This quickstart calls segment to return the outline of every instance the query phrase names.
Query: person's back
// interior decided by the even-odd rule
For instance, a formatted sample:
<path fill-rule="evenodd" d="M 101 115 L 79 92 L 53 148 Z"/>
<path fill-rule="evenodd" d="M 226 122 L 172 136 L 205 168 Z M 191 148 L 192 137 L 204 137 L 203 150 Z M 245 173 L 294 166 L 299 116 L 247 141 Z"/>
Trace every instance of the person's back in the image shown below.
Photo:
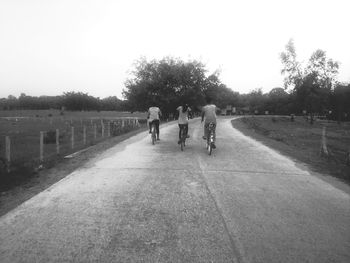
<path fill-rule="evenodd" d="M 205 122 L 205 124 L 209 124 L 211 122 L 216 124 L 216 106 L 213 104 L 209 104 L 203 107 L 203 111 Z"/>
<path fill-rule="evenodd" d="M 147 116 L 149 124 L 149 133 L 151 133 L 152 123 L 155 125 L 157 137 L 157 140 L 159 140 L 159 128 L 161 113 L 160 109 L 157 107 L 153 106 L 149 108 L 148 112 L 148 116 Z"/>
<path fill-rule="evenodd" d="M 180 106 L 177 108 L 178 114 L 178 124 L 186 124 L 188 123 L 189 113 L 192 110 L 186 105 L 182 106 Z"/>
<path fill-rule="evenodd" d="M 179 133 L 179 139 L 178 143 L 180 144 L 181 140 L 181 130 L 184 129 L 184 131 L 187 139 L 188 137 L 189 139 L 188 130 L 188 123 L 189 113 L 191 110 L 186 103 L 182 106 L 179 106 L 177 109 L 178 113 L 178 117 Z"/>
<path fill-rule="evenodd" d="M 202 108 L 202 115 L 201 122 L 202 120 L 202 123 L 205 118 L 204 129 L 204 134 L 203 139 L 207 139 L 208 138 L 209 130 L 209 123 L 214 123 L 213 131 L 214 135 L 214 143 L 216 140 L 216 107 L 213 103 L 212 105 L 212 101 L 210 97 L 206 97 L 207 105 Z M 213 144 L 213 148 L 216 148 L 215 143 Z"/>
<path fill-rule="evenodd" d="M 148 111 L 149 113 L 149 120 L 151 121 L 155 120 L 159 120 L 160 110 L 158 107 L 150 107 Z"/>

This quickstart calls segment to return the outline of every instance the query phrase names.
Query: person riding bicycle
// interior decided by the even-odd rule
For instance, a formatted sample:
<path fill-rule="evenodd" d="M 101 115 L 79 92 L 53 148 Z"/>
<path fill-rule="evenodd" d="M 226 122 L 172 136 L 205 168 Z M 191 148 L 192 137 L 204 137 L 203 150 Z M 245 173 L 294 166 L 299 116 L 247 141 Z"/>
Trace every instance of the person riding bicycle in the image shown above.
<path fill-rule="evenodd" d="M 209 124 L 212 123 L 214 124 L 213 130 L 214 136 L 214 142 L 213 146 L 214 150 L 216 148 L 215 144 L 216 138 L 216 131 L 215 133 L 216 127 L 216 105 L 212 104 L 212 100 L 210 97 L 206 97 L 206 99 L 207 105 L 202 108 L 201 123 L 205 118 L 204 129 L 204 134 L 203 139 L 207 139 L 209 135 Z"/>
<path fill-rule="evenodd" d="M 180 106 L 176 109 L 178 112 L 178 117 L 179 135 L 179 139 L 178 144 L 182 143 L 181 142 L 181 130 L 184 129 L 184 131 L 187 139 L 188 137 L 189 139 L 188 130 L 188 123 L 189 115 L 191 111 L 190 106 L 189 108 L 188 104 L 182 104 L 184 105 Z"/>
<path fill-rule="evenodd" d="M 152 130 L 152 124 L 156 125 L 155 126 L 157 136 L 157 140 L 160 140 L 159 135 L 159 130 L 160 118 L 162 115 L 162 114 L 159 108 L 155 106 L 151 106 L 148 110 L 148 114 L 147 117 L 149 125 L 149 133 L 152 133 L 151 128 Z"/>

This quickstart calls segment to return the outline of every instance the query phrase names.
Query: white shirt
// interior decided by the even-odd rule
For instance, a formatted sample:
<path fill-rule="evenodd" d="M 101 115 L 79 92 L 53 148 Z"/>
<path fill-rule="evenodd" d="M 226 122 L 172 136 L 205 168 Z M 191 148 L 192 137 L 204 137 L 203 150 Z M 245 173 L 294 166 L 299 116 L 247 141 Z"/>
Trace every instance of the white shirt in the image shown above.
<path fill-rule="evenodd" d="M 184 107 L 180 106 L 176 109 L 179 111 L 178 124 L 187 124 L 188 122 L 188 114 L 191 109 L 188 107 L 187 111 L 183 112 L 183 108 Z"/>
<path fill-rule="evenodd" d="M 148 111 L 149 113 L 149 121 L 158 120 L 159 120 L 160 109 L 157 107 L 150 107 Z"/>

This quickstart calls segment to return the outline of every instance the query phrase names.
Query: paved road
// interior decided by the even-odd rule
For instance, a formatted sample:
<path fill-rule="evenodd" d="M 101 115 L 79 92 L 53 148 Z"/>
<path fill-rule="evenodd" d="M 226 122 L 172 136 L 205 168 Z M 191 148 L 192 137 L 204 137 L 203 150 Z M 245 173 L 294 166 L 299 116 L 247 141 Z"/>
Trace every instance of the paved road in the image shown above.
<path fill-rule="evenodd" d="M 87 166 L 78 170 L 9 213 L 0 218 L 0 262 L 240 262 L 350 262 L 350 189 L 346 186 L 341 190 L 297 167 L 293 161 L 244 136 L 232 127 L 229 119 L 220 119 L 218 126 L 217 150 L 209 157 L 205 151 L 201 128 L 198 120 L 194 120 L 190 126 L 191 139 L 185 151 L 181 152 L 176 142 L 177 125 L 167 125 L 161 129 L 161 141 L 152 147 L 148 134 L 139 134 L 110 149 Z"/>

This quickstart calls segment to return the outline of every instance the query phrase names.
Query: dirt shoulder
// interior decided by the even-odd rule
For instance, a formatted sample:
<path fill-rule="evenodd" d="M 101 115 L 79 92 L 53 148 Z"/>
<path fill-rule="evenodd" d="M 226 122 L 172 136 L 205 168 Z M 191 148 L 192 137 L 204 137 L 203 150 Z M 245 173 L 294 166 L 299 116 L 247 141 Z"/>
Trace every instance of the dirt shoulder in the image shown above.
<path fill-rule="evenodd" d="M 321 156 L 320 152 L 322 128 L 325 125 L 320 123 L 311 126 L 301 117 L 293 122 L 287 117 L 281 118 L 271 117 L 245 117 L 232 120 L 232 126 L 246 135 L 251 137 L 261 142 L 265 145 L 278 151 L 284 155 L 289 156 L 302 166 L 306 166 L 308 170 L 325 180 L 328 181 L 329 177 L 335 177 L 345 184 L 350 185 L 350 167 L 346 165 L 345 157 L 346 155 L 346 146 L 349 144 L 350 133 L 347 126 L 333 128 L 328 124 L 329 136 L 329 149 L 332 154 L 329 158 Z"/>
<path fill-rule="evenodd" d="M 29 177 L 29 179 L 17 186 L 5 192 L 0 192 L 0 217 L 24 202 L 62 179 L 77 169 L 84 166 L 86 164 L 91 160 L 106 150 L 127 139 L 141 132 L 145 132 L 148 128 L 141 128 L 125 134 L 108 139 L 90 147 L 86 150 L 76 155 L 72 158 L 62 160 L 49 169 L 44 169 Z"/>

